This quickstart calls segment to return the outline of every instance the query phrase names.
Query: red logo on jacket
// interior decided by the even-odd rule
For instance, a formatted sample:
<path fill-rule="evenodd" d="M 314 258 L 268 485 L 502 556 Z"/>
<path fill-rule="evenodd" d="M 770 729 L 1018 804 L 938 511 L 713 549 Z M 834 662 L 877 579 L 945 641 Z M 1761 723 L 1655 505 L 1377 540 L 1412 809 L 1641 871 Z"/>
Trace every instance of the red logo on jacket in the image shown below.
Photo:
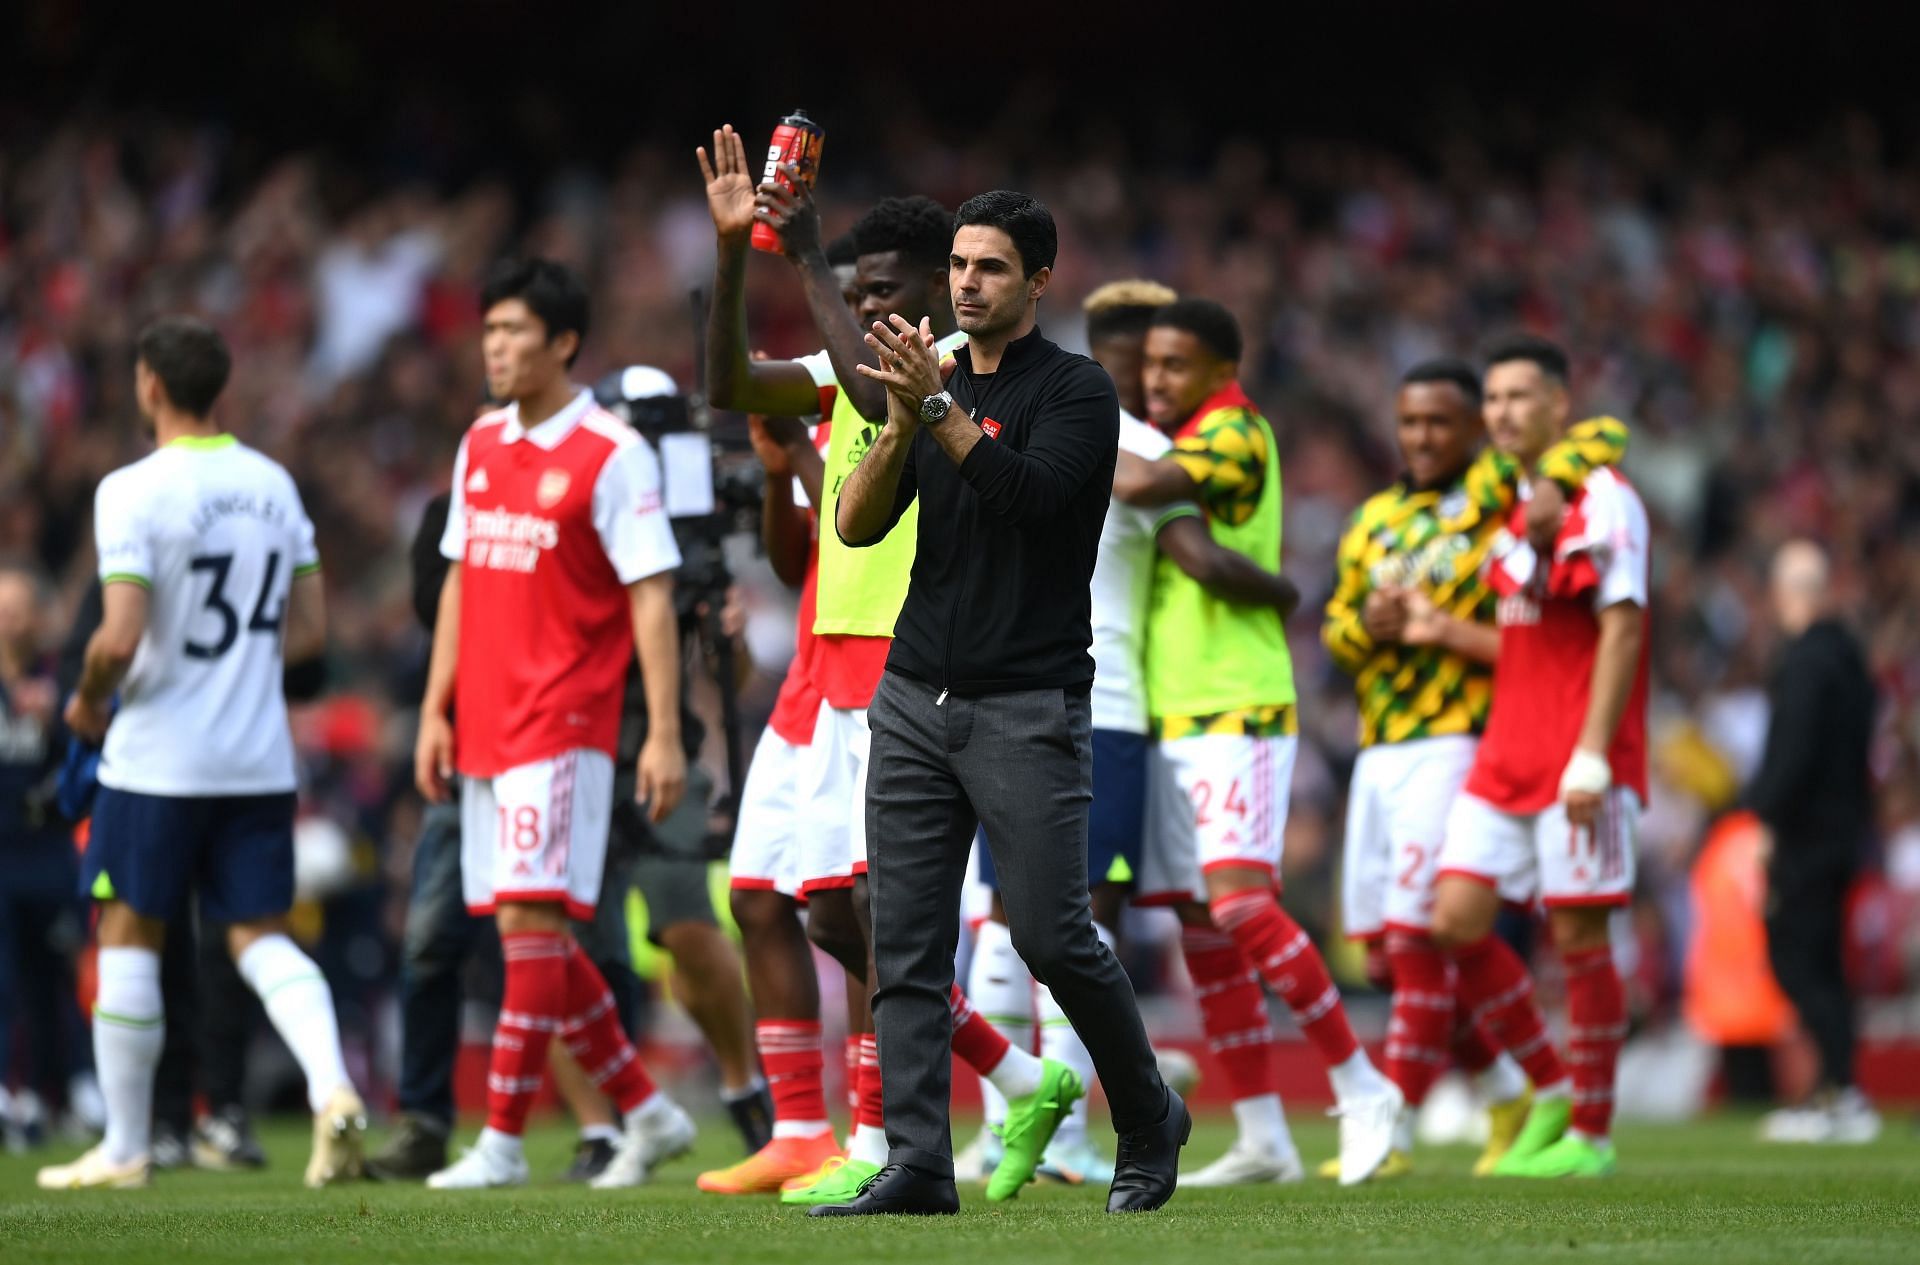
<path fill-rule="evenodd" d="M 1002 424 L 990 418 L 983 418 L 980 424 L 983 432 L 988 438 L 997 439 L 1002 429 Z"/>

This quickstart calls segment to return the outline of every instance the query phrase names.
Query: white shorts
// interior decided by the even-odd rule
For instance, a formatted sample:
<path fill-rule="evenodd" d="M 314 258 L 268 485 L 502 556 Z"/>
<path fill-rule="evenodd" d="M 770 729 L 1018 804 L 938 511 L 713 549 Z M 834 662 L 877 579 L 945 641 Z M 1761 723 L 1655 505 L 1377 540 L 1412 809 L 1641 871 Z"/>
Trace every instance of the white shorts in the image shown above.
<path fill-rule="evenodd" d="M 1258 737 L 1210 734 L 1157 742 L 1150 756 L 1146 838 L 1135 902 L 1148 905 L 1207 900 L 1205 874 L 1217 868 L 1241 867 L 1265 870 L 1278 885 L 1292 776 L 1298 745 L 1298 736 Z"/>
<path fill-rule="evenodd" d="M 807 748 L 787 742 L 770 726 L 764 728 L 753 754 L 741 793 L 729 866 L 731 886 L 736 889 L 777 891 L 792 898 L 799 896 L 801 883 L 799 772 Z"/>
<path fill-rule="evenodd" d="M 855 875 L 866 872 L 865 791 L 871 741 L 866 709 L 838 709 L 821 702 L 811 743 L 802 750 L 799 773 L 801 888 L 802 894 L 823 889 L 851 887 Z"/>
<path fill-rule="evenodd" d="M 591 920 L 597 907 L 607 852 L 613 802 L 614 761 L 604 752 L 579 748 L 540 762 L 509 769 L 491 778 L 463 778 L 461 801 L 461 858 L 464 901 L 472 914 L 492 914 L 500 901 L 563 902 L 569 918 Z"/>
<path fill-rule="evenodd" d="M 1349 938 L 1370 939 L 1390 929 L 1425 932 L 1431 929 L 1434 880 L 1452 806 L 1472 766 L 1479 741 L 1474 736 L 1458 735 L 1376 745 L 1361 752 L 1355 764 L 1349 794 L 1342 871 L 1343 930 Z"/>
<path fill-rule="evenodd" d="M 1505 901 L 1524 904 L 1538 900 L 1547 907 L 1628 905 L 1634 884 L 1640 801 L 1632 789 L 1615 786 L 1606 792 L 1598 821 L 1593 829 L 1572 827 L 1560 802 L 1534 814 L 1510 814 L 1464 791 L 1454 802 L 1440 859 L 1439 874 L 1465 876 L 1493 887 Z"/>

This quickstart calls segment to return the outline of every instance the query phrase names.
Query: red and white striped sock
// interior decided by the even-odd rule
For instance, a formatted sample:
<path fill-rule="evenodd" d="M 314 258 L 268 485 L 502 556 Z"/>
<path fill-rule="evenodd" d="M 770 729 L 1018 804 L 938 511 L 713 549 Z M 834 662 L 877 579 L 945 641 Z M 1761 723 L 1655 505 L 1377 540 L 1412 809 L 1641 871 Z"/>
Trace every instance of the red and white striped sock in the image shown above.
<path fill-rule="evenodd" d="M 503 935 L 504 989 L 493 1042 L 488 1077 L 488 1129 L 516 1138 L 523 1133 L 529 1108 L 544 1079 L 550 1042 L 560 1027 L 567 989 L 568 947 L 565 936 L 548 932 L 528 932 Z"/>
<path fill-rule="evenodd" d="M 1183 927 L 1181 949 L 1195 991 L 1209 1048 L 1221 1065 L 1232 1098 L 1237 1101 L 1278 1092 L 1273 1064 L 1274 1037 L 1265 997 L 1250 963 L 1229 935 L 1211 928 Z"/>
<path fill-rule="evenodd" d="M 1483 1024 L 1476 1021 L 1470 1007 L 1458 992 L 1458 981 L 1456 968 L 1454 1007 L 1450 1053 L 1454 1064 L 1470 1076 L 1477 1076 L 1487 1071 L 1501 1055 L 1502 1049 Z"/>
<path fill-rule="evenodd" d="M 771 1019 L 755 1023 L 756 1046 L 774 1105 L 774 1138 L 813 1137 L 829 1129 L 823 1082 L 824 1060 L 821 1044 L 821 1025 L 817 1020 Z"/>
<path fill-rule="evenodd" d="M 1592 1141 L 1606 1140 L 1611 1131 L 1617 1061 L 1628 1030 L 1624 988 L 1610 949 L 1604 946 L 1561 955 L 1566 977 L 1569 1026 L 1569 1060 L 1573 1086 L 1572 1130 Z"/>
<path fill-rule="evenodd" d="M 845 1095 L 849 1116 L 850 1128 L 856 1119 L 861 1098 L 862 1035 L 850 1032 L 844 1039 Z"/>
<path fill-rule="evenodd" d="M 1289 1006 L 1297 1023 L 1330 1068 L 1345 1065 L 1360 1050 L 1338 993 L 1320 954 L 1302 928 L 1281 908 L 1274 893 L 1266 888 L 1235 892 L 1210 904 L 1214 922 L 1232 938 L 1269 987 Z"/>
<path fill-rule="evenodd" d="M 621 1025 L 613 997 L 597 967 L 575 943 L 566 960 L 565 1019 L 560 1030 L 567 1047 L 595 1084 L 614 1101 L 624 1115 L 654 1096 L 656 1088 Z"/>
<path fill-rule="evenodd" d="M 1032 1052 L 1014 1046 L 977 1010 L 958 987 L 954 985 L 949 992 L 953 1027 L 952 1050 L 964 1061 L 1008 1098 L 1018 1098 L 1036 1090 L 1040 1084 L 1043 1063 Z"/>
<path fill-rule="evenodd" d="M 1519 1062 L 1539 1093 L 1563 1092 L 1567 1073 L 1549 1037 L 1533 995 L 1532 984 L 1525 967 L 1509 945 L 1491 933 L 1475 943 L 1456 950 L 1453 955 L 1458 972 L 1459 997 L 1470 1006 L 1475 1019 Z"/>
<path fill-rule="evenodd" d="M 848 1144 L 848 1158 L 883 1166 L 889 1151 L 884 1129 L 882 1082 L 875 1035 L 869 1032 L 859 1035 L 860 1063 L 858 1081 L 858 1098 L 854 1118 L 854 1125 Z"/>
<path fill-rule="evenodd" d="M 1386 950 L 1393 973 L 1392 1006 L 1385 1051 L 1385 1074 L 1400 1088 L 1407 1104 L 1416 1108 L 1423 1102 L 1432 1084 L 1446 1065 L 1456 1006 L 1454 969 L 1427 934 L 1394 931 L 1387 933 Z"/>

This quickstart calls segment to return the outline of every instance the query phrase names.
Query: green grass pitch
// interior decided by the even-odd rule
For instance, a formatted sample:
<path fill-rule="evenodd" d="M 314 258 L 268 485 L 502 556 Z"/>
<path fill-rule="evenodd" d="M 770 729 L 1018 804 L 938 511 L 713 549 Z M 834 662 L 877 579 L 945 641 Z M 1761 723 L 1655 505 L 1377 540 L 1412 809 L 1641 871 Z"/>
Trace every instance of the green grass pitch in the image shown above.
<path fill-rule="evenodd" d="M 236 1262 L 616 1262 L 620 1265 L 806 1265 L 904 1261 L 919 1265 L 1159 1265 L 1163 1262 L 1423 1265 L 1564 1262 L 1685 1262 L 1689 1265 L 1920 1261 L 1920 1139 L 1907 1119 L 1894 1117 L 1880 1143 L 1863 1148 L 1772 1148 L 1755 1144 L 1751 1118 L 1724 1118 L 1687 1126 L 1627 1126 L 1620 1132 L 1621 1173 L 1611 1180 L 1578 1184 L 1489 1183 L 1466 1176 L 1473 1153 L 1460 1147 L 1422 1151 L 1415 1175 L 1394 1184 L 1345 1191 L 1319 1181 L 1284 1188 L 1184 1191 L 1160 1214 L 1114 1219 L 1103 1214 L 1103 1192 L 1035 1185 L 1011 1205 L 988 1206 L 979 1187 L 963 1188 L 959 1218 L 822 1222 L 764 1200 L 706 1196 L 691 1186 L 697 1170 L 733 1159 L 736 1138 L 722 1122 L 708 1121 L 697 1154 L 664 1168 L 653 1185 L 635 1192 L 596 1193 L 546 1179 L 519 1190 L 458 1194 L 371 1183 L 308 1193 L 297 1184 L 306 1153 L 305 1129 L 293 1121 L 264 1131 L 273 1165 L 261 1174 L 168 1173 L 143 1192 L 45 1194 L 32 1186 L 36 1166 L 74 1153 L 70 1145 L 27 1156 L 0 1156 L 0 1262 L 105 1265 Z M 563 1169 L 572 1136 L 548 1125 L 529 1140 L 537 1175 Z M 1201 1163 L 1223 1150 L 1231 1130 L 1215 1118 L 1199 1123 L 1189 1155 Z M 1296 1134 L 1310 1161 L 1332 1153 L 1330 1124 L 1301 1119 Z"/>

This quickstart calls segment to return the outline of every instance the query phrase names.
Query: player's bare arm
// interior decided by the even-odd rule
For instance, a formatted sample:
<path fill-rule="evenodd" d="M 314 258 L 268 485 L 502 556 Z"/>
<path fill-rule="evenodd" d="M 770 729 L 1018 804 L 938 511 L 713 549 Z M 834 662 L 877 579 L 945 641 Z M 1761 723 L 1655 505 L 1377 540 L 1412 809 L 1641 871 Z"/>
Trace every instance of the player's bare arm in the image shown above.
<path fill-rule="evenodd" d="M 1633 602 L 1619 602 L 1598 613 L 1600 633 L 1593 666 L 1588 708 L 1575 753 L 1562 780 L 1562 793 L 1571 824 L 1590 828 L 1596 819 L 1609 778 L 1606 757 L 1631 694 L 1644 639 L 1643 609 Z"/>
<path fill-rule="evenodd" d="M 295 576 L 289 594 L 282 652 L 284 662 L 290 665 L 301 664 L 321 657 L 325 651 L 327 637 L 324 580 L 318 570 Z"/>
<path fill-rule="evenodd" d="M 1131 458 L 1132 464 L 1138 468 L 1129 471 L 1124 481 L 1117 467 L 1113 495 L 1125 504 L 1145 508 L 1157 507 L 1200 500 L 1204 488 L 1185 468 L 1172 459 L 1164 457 L 1153 461 Z"/>
<path fill-rule="evenodd" d="M 806 368 L 792 361 L 753 362 L 748 356 L 744 293 L 747 253 L 755 216 L 756 197 L 742 138 L 728 125 L 713 134 L 712 155 L 703 147 L 696 150 L 718 239 L 714 292 L 709 306 L 705 372 L 708 397 L 715 406 L 778 416 L 805 415 L 817 409 L 817 391 Z M 835 286 L 835 302 L 845 309 Z"/>
<path fill-rule="evenodd" d="M 682 744 L 679 705 L 681 674 L 677 617 L 673 605 L 674 574 L 663 572 L 628 585 L 633 633 L 642 671 L 649 721 L 648 735 L 638 760 L 636 797 L 647 806 L 649 820 L 657 824 L 671 814 L 686 790 L 686 759 Z"/>
<path fill-rule="evenodd" d="M 776 577 L 791 588 L 803 584 L 810 542 L 806 512 L 794 503 L 792 485 L 798 474 L 799 447 L 813 453 L 812 483 L 801 477 L 810 499 L 817 503 L 822 467 L 817 451 L 806 440 L 804 426 L 792 419 L 768 419 L 756 414 L 748 416 L 749 439 L 766 474 L 762 507 L 762 544 Z M 798 444 L 793 444 L 792 430 L 799 430 Z"/>
<path fill-rule="evenodd" d="M 1433 646 L 1480 663 L 1491 664 L 1498 659 L 1500 637 L 1496 627 L 1470 620 L 1463 620 L 1439 608 L 1422 589 L 1409 588 L 1401 591 L 1404 616 L 1399 637 L 1400 643 L 1410 646 Z"/>
<path fill-rule="evenodd" d="M 1285 576 L 1268 571 L 1238 552 L 1224 548 L 1215 542 L 1199 514 L 1175 516 L 1160 527 L 1155 546 L 1187 575 L 1216 596 L 1237 605 L 1270 607 L 1279 613 L 1283 623 L 1297 610 L 1300 596 L 1297 586 Z"/>
<path fill-rule="evenodd" d="M 103 586 L 103 620 L 87 643 L 82 672 L 74 694 L 65 710 L 64 719 L 70 730 L 85 739 L 96 743 L 103 739 L 109 723 L 109 702 L 130 668 L 147 625 L 150 602 L 149 589 L 142 583 L 118 581 Z"/>
<path fill-rule="evenodd" d="M 783 169 L 792 187 L 773 181 L 761 184 L 756 195 L 755 218 L 771 225 L 780 233 L 784 254 L 797 270 L 809 311 L 826 348 L 836 378 L 855 408 L 867 420 L 882 420 L 886 407 L 885 387 L 858 374 L 854 366 L 880 363 L 862 338 L 862 330 L 848 306 L 840 284 L 821 246 L 818 213 L 810 187 L 802 180 L 797 165 L 787 164 Z"/>
<path fill-rule="evenodd" d="M 415 755 L 416 788 L 431 803 L 447 803 L 454 769 L 454 730 L 449 717 L 458 665 L 462 575 L 462 564 L 450 562 L 442 586 L 420 716 Z"/>

